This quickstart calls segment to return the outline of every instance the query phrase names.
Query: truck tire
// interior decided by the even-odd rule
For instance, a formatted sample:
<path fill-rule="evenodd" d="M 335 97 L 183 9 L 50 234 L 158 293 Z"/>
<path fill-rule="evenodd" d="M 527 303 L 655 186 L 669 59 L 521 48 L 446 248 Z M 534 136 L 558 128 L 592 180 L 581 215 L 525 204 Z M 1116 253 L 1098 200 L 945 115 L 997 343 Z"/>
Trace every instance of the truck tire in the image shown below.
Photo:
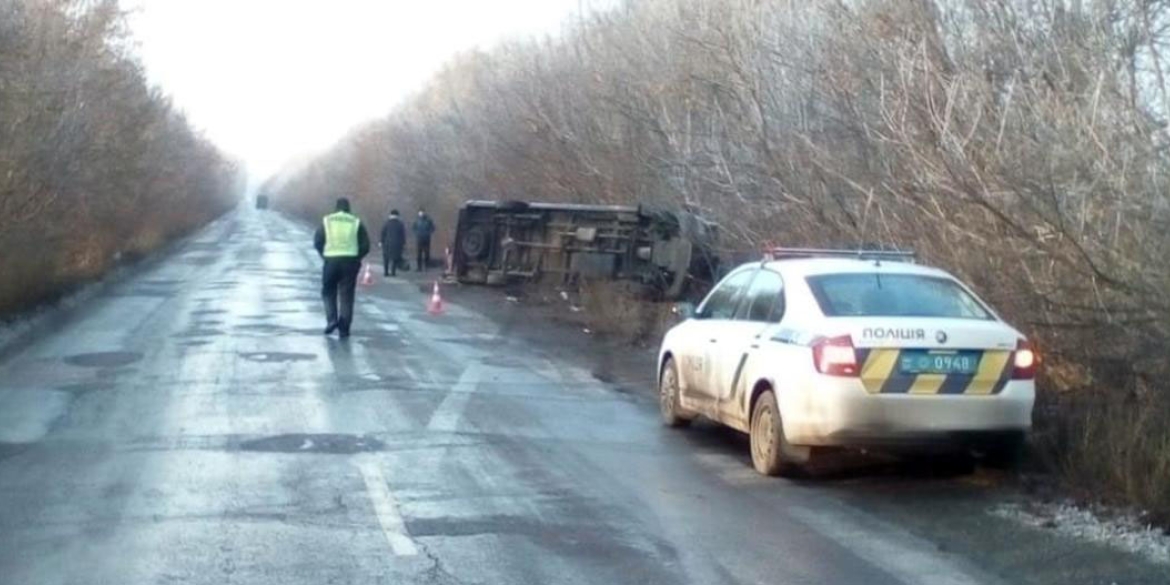
<path fill-rule="evenodd" d="M 468 229 L 463 235 L 459 243 L 461 251 L 466 258 L 474 260 L 478 260 L 483 258 L 489 250 L 489 238 L 487 233 L 482 227 L 476 226 Z"/>

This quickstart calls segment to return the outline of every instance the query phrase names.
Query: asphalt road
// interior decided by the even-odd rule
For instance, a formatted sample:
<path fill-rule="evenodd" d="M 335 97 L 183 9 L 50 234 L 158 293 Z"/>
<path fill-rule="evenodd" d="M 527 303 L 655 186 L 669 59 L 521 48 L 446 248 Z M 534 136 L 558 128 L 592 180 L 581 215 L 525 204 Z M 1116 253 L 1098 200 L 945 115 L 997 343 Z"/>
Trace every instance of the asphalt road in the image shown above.
<path fill-rule="evenodd" d="M 0 582 L 6 585 L 207 583 L 290 584 L 371 583 L 812 584 L 972 584 L 1016 581 L 959 547 L 941 545 L 920 528 L 937 510 L 903 523 L 895 512 L 870 511 L 851 489 L 760 478 L 749 468 L 744 443 L 708 426 L 679 433 L 660 426 L 651 400 L 630 394 L 533 341 L 502 333 L 500 324 L 464 306 L 450 305 L 443 316 L 427 316 L 417 284 L 383 281 L 361 294 L 353 338 L 343 342 L 323 336 L 316 257 L 306 228 L 271 213 L 243 210 L 214 224 L 163 258 L 100 294 L 0 359 Z"/>

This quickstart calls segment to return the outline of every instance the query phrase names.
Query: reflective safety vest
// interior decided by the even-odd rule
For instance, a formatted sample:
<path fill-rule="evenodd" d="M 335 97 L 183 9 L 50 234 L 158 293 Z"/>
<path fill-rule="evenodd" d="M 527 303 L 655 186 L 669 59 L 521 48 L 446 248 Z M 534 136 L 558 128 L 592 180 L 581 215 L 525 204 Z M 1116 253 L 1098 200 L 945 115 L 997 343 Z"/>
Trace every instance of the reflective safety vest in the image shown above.
<path fill-rule="evenodd" d="M 324 217 L 323 222 L 325 237 L 324 257 L 329 258 L 347 257 L 356 258 L 359 254 L 359 245 L 358 236 L 361 219 L 349 213 L 340 211 Z"/>

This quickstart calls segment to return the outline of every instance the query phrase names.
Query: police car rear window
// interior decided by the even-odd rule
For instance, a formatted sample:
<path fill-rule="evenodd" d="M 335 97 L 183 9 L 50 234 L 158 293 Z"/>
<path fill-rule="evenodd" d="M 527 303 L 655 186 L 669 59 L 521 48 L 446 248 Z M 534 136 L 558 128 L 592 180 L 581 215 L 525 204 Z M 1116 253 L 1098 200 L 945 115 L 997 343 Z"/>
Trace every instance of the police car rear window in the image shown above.
<path fill-rule="evenodd" d="M 848 273 L 810 276 L 807 281 L 823 313 L 830 317 L 867 316 L 892 317 L 935 317 L 992 320 L 992 315 L 979 302 L 951 279 L 908 274 Z"/>

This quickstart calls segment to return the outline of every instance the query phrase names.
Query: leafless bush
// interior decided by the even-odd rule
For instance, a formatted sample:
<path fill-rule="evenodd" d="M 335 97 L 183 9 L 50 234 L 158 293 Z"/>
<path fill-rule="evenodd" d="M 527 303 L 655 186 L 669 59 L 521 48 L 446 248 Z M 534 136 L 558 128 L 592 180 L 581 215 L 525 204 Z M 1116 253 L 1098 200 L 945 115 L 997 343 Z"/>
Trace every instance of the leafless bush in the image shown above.
<path fill-rule="evenodd" d="M 766 242 L 800 245 L 883 243 L 917 248 L 927 261 L 958 272 L 1039 342 L 1049 365 L 1041 389 L 1047 399 L 1095 393 L 1125 412 L 1167 408 L 1170 334 L 1170 192 L 1166 125 L 1170 111 L 1164 59 L 1170 4 L 1162 0 L 853 0 L 802 2 L 787 0 L 640 0 L 606 13 L 584 15 L 558 40 L 507 45 L 457 58 L 408 104 L 356 134 L 324 157 L 274 182 L 285 208 L 318 214 L 337 191 L 354 195 L 364 212 L 381 214 L 388 205 L 432 207 L 449 226 L 456 204 L 469 198 L 652 203 L 692 207 L 719 221 L 731 247 L 748 248 Z M 1058 442 L 1041 450 L 1066 454 L 1057 467 L 1073 477 L 1096 468 L 1091 454 L 1077 447 L 1098 425 L 1066 424 Z M 1167 425 L 1146 425 L 1150 440 L 1130 444 L 1143 455 L 1166 461 Z M 1038 420 L 1043 429 L 1093 412 L 1057 407 Z M 1155 470 L 1132 464 L 1123 473 L 1131 484 L 1155 489 Z M 1160 503 L 1110 480 L 1108 487 L 1135 502 Z M 1092 420 L 1130 420 L 1113 415 Z"/>
<path fill-rule="evenodd" d="M 0 250 L 0 316 L 48 299 L 72 285 L 103 273 L 117 257 L 137 256 L 149 251 L 175 235 L 187 232 L 225 210 L 237 175 L 235 168 L 193 131 L 166 99 L 148 86 L 138 63 L 122 53 L 123 20 L 115 0 L 0 0 Z"/>

